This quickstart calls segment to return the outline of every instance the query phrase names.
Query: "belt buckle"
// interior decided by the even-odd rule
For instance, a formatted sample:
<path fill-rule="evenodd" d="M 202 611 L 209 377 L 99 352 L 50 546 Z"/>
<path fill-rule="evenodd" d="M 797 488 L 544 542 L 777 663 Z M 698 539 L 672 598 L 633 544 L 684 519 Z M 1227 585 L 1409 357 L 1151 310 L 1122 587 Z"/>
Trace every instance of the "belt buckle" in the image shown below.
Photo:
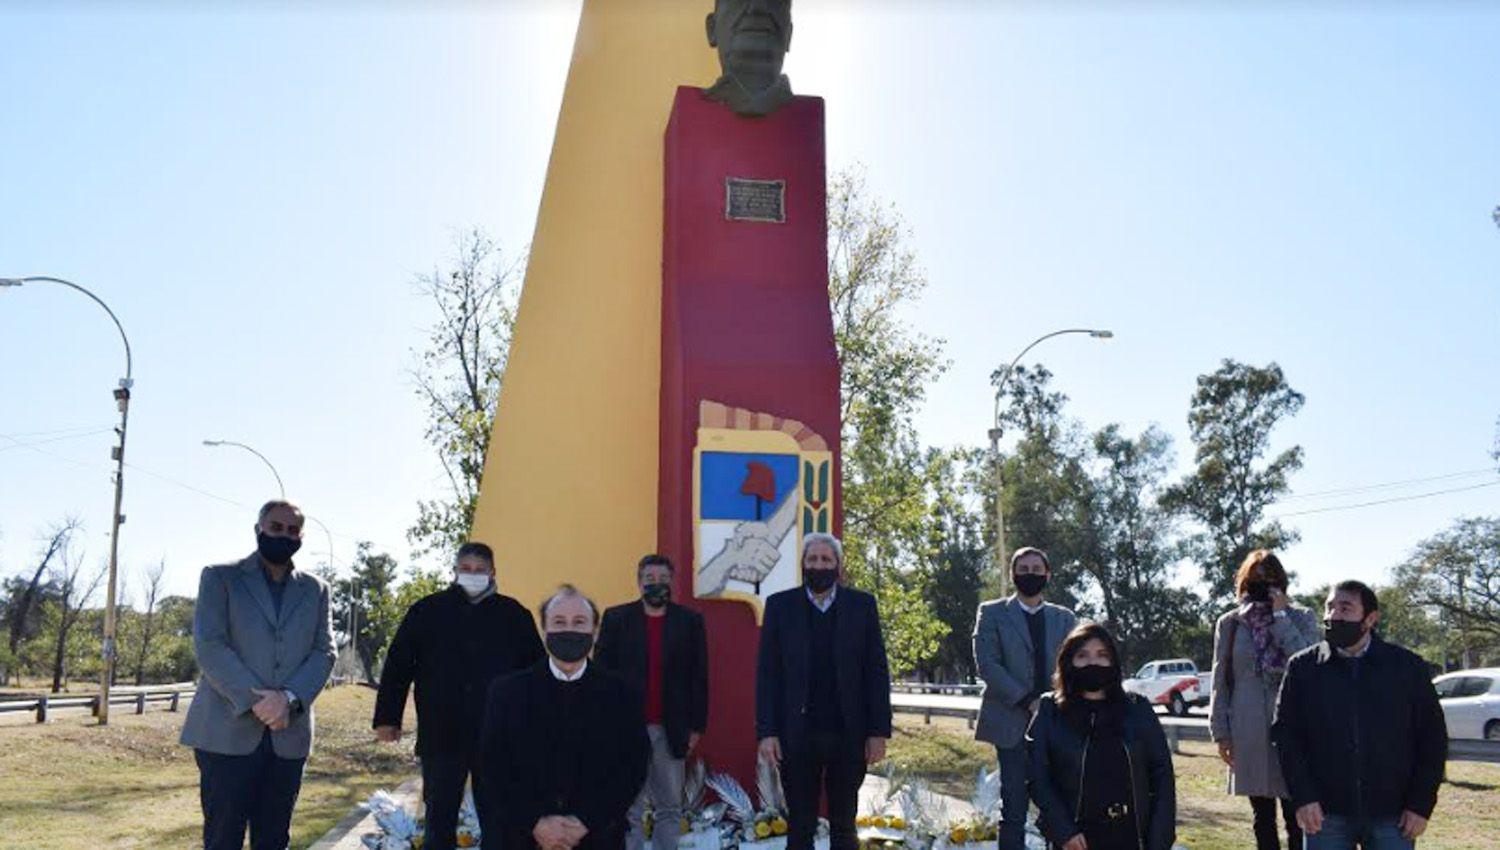
<path fill-rule="evenodd" d="M 1129 813 L 1129 806 L 1125 803 L 1113 803 L 1108 806 L 1105 812 L 1106 816 L 1111 820 L 1117 820 L 1126 817 Z"/>

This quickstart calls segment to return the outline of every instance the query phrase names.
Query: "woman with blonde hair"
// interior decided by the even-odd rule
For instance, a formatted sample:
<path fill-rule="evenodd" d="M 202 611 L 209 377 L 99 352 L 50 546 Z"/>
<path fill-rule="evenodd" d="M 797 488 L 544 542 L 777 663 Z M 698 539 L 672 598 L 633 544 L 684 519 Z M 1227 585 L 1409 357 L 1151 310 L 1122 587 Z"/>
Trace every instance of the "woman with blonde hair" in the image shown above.
<path fill-rule="evenodd" d="M 1279 850 L 1276 814 L 1279 799 L 1290 849 L 1301 850 L 1302 838 L 1277 757 L 1269 738 L 1277 696 L 1289 657 L 1320 640 L 1322 635 L 1315 613 L 1290 601 L 1286 571 L 1275 554 L 1263 548 L 1247 554 L 1235 576 L 1235 587 L 1239 604 L 1218 619 L 1215 630 L 1210 716 L 1212 736 L 1230 772 L 1229 794 L 1250 797 L 1257 850 Z"/>

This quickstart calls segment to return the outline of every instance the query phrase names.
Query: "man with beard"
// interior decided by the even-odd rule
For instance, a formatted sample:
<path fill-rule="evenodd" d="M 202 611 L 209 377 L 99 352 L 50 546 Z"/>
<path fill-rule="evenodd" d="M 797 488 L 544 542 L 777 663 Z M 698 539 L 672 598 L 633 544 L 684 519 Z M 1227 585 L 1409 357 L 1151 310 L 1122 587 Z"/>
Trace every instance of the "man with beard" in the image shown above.
<path fill-rule="evenodd" d="M 1325 604 L 1324 641 L 1292 656 L 1278 698 L 1272 737 L 1308 850 L 1352 850 L 1357 844 L 1368 850 L 1410 850 L 1428 825 L 1444 775 L 1447 746 L 1445 719 L 1425 662 L 1412 652 L 1382 640 L 1373 631 L 1380 618 L 1377 595 L 1364 583 L 1351 580 L 1336 584 Z"/>
<path fill-rule="evenodd" d="M 285 850 L 291 821 L 315 727 L 312 705 L 326 683 L 335 659 L 328 585 L 313 575 L 297 570 L 291 558 L 300 547 L 304 516 L 296 506 L 281 500 L 265 503 L 255 525 L 257 551 L 239 562 L 204 568 L 194 609 L 193 642 L 201 679 L 186 716 L 179 741 L 193 748 L 200 773 L 200 797 L 204 820 L 203 843 L 206 850 L 241 850 L 248 826 L 252 850 Z"/>
<path fill-rule="evenodd" d="M 757 662 L 756 721 L 760 758 L 779 765 L 788 809 L 788 850 L 812 850 L 820 799 L 826 792 L 831 850 L 856 850 L 855 816 L 866 765 L 882 760 L 891 734 L 890 675 L 876 601 L 872 595 L 838 584 L 843 565 L 842 544 L 832 534 L 808 533 L 802 540 L 802 585 L 767 597 Z"/>
<path fill-rule="evenodd" d="M 547 658 L 532 667 L 496 681 L 489 690 L 481 741 L 481 774 L 490 794 L 500 803 L 501 832 L 499 845 L 507 850 L 621 850 L 625 843 L 627 812 L 645 781 L 650 751 L 639 695 L 620 677 L 588 662 L 597 626 L 597 607 L 571 585 L 564 585 L 540 606 Z"/>
<path fill-rule="evenodd" d="M 647 732 L 651 742 L 651 761 L 647 781 L 630 810 L 627 846 L 632 850 L 641 850 L 646 841 L 642 822 L 647 802 L 651 804 L 657 826 L 650 839 L 656 850 L 676 850 L 685 778 L 685 759 L 697 746 L 707 724 L 708 682 L 707 644 L 703 616 L 697 612 L 672 602 L 673 564 L 665 555 L 647 554 L 637 564 L 637 581 L 641 591 L 641 599 L 607 609 L 604 615 L 594 659 L 603 668 L 621 675 L 642 697 Z"/>
<path fill-rule="evenodd" d="M 976 669 L 985 686 L 975 737 L 996 747 L 1000 772 L 1002 807 L 998 841 L 999 850 L 1023 850 L 1027 807 L 1027 752 L 1024 736 L 1042 694 L 1051 690 L 1051 674 L 1060 645 L 1076 625 L 1076 616 L 1069 609 L 1044 601 L 1043 593 L 1050 576 L 1050 563 L 1044 551 L 1027 546 L 1015 551 L 1009 564 L 1016 593 L 1008 598 L 981 603 L 977 614 L 973 642 Z"/>

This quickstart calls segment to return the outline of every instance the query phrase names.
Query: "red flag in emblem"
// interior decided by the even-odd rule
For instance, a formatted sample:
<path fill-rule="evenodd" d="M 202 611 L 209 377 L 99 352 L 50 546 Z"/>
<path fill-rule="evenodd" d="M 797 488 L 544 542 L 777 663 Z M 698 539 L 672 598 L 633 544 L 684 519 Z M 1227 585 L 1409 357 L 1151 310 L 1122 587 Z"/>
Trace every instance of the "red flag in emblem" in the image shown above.
<path fill-rule="evenodd" d="M 774 471 L 763 462 L 755 461 L 748 461 L 747 466 L 747 475 L 739 490 L 740 494 L 754 496 L 756 500 L 756 520 L 762 519 L 762 508 L 765 503 L 774 502 L 776 491 Z"/>

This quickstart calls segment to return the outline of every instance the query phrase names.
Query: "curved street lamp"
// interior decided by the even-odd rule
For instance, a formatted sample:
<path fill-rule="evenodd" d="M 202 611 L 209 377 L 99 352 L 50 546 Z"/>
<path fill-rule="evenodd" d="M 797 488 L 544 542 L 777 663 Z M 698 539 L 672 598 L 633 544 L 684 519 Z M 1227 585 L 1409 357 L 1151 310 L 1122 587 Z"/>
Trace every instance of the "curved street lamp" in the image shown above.
<path fill-rule="evenodd" d="M 119 440 L 110 455 L 115 462 L 113 511 L 111 519 L 111 535 L 102 648 L 102 666 L 96 716 L 100 725 L 107 725 L 109 716 L 109 702 L 115 666 L 117 621 L 116 608 L 119 530 L 126 517 L 121 513 L 123 497 L 123 472 L 129 404 L 133 382 L 133 361 L 129 341 L 118 318 L 103 300 L 84 287 L 63 279 L 47 276 L 29 276 L 17 278 L 0 278 L 0 288 L 15 287 L 37 283 L 55 284 L 70 288 L 90 298 L 107 313 L 119 332 L 125 349 L 126 363 L 125 377 L 120 379 L 113 393 L 121 419 L 115 430 Z"/>
<path fill-rule="evenodd" d="M 996 487 L 995 511 L 997 528 L 996 547 L 996 564 L 1001 577 L 1002 593 L 1009 591 L 1010 577 L 1006 559 L 1005 532 L 1003 505 L 1003 480 L 999 444 L 1001 435 L 1000 404 L 1006 382 L 1019 361 L 1030 351 L 1044 341 L 1059 336 L 1071 334 L 1086 334 L 1093 338 L 1104 340 L 1113 338 L 1113 332 L 1105 329 L 1072 328 L 1059 330 L 1043 335 L 1030 343 L 1008 364 L 995 381 L 995 391 L 993 424 L 988 433 Z"/>
<path fill-rule="evenodd" d="M 201 444 L 209 447 L 230 446 L 239 448 L 249 452 L 261 460 L 270 471 L 277 482 L 281 499 L 285 500 L 286 496 L 283 482 L 277 470 L 267 457 L 252 447 L 243 443 L 227 440 L 214 440 L 204 439 Z"/>

